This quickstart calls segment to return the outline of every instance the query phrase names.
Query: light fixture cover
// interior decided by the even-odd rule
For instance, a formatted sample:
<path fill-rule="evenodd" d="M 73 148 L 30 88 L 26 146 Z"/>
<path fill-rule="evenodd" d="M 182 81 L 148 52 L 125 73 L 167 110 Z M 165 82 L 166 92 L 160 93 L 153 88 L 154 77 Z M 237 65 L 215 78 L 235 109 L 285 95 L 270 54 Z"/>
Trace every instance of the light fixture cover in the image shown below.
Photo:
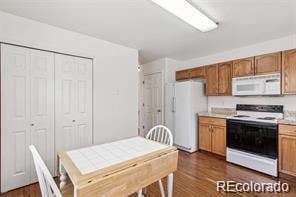
<path fill-rule="evenodd" d="M 155 3 L 164 9 L 170 12 L 189 24 L 201 31 L 204 32 L 210 31 L 218 27 L 218 25 L 213 21 L 194 7 L 185 0 L 150 0 Z"/>

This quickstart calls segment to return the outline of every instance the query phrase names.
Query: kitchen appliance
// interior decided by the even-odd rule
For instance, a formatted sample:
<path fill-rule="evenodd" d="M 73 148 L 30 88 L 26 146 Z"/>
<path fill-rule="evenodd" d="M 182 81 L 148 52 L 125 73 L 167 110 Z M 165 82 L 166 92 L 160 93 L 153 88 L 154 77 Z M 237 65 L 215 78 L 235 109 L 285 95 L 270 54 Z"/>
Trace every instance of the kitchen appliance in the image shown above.
<path fill-rule="evenodd" d="M 171 86 L 167 84 L 166 89 L 167 87 L 166 93 L 168 93 L 166 96 L 166 103 L 169 103 L 166 106 L 166 112 L 167 112 L 165 116 L 166 122 L 173 124 L 174 125 L 168 125 L 169 128 L 173 128 L 174 144 L 180 149 L 188 152 L 192 152 L 197 151 L 198 147 L 198 140 L 197 113 L 203 111 L 207 111 L 207 97 L 204 96 L 204 83 L 196 81 L 185 81 L 183 82 L 178 82 Z"/>
<path fill-rule="evenodd" d="M 227 153 L 226 157 L 227 161 L 253 169 L 276 177 L 278 176 L 278 170 L 277 166 L 278 162 L 278 125 L 277 123 L 279 119 L 283 119 L 283 106 L 279 105 L 237 105 L 237 115 L 233 116 L 227 117 Z"/>
<path fill-rule="evenodd" d="M 241 96 L 262 95 L 280 95 L 281 93 L 281 75 L 279 74 L 272 74 L 268 75 L 263 75 L 253 76 L 243 77 L 233 78 L 232 81 L 232 94 L 235 96 Z"/>

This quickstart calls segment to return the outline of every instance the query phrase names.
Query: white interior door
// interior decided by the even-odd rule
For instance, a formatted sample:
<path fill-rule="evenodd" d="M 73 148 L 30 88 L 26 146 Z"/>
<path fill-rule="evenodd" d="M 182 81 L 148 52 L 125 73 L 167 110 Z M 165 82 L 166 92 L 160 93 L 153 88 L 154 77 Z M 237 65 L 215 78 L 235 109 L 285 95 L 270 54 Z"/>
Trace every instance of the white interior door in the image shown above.
<path fill-rule="evenodd" d="M 28 147 L 30 143 L 30 109 L 29 111 L 30 99 L 30 52 L 26 49 L 1 44 L 1 193 L 11 189 L 22 186 L 30 183 L 30 157 Z"/>
<path fill-rule="evenodd" d="M 29 184 L 36 180 L 32 170 L 34 167 L 28 147 L 31 144 L 36 145 L 38 150 L 45 161 L 51 172 L 53 172 L 54 158 L 54 150 L 53 141 L 54 137 L 53 122 L 53 54 L 45 52 L 19 47 L 9 45 L 1 44 L 1 193 L 9 190 Z"/>
<path fill-rule="evenodd" d="M 146 75 L 144 76 L 143 97 L 143 116 L 144 124 L 143 126 L 145 134 L 154 126 L 159 124 L 163 124 L 163 91 L 162 74 L 160 73 L 154 73 L 156 74 Z"/>
<path fill-rule="evenodd" d="M 31 133 L 30 131 L 31 144 L 35 145 L 36 148 L 45 162 L 52 175 L 54 174 L 54 162 L 55 158 L 54 151 L 54 54 L 47 52 L 35 50 L 31 50 L 30 79 L 30 96 L 31 94 L 30 103 L 30 119 Z M 34 166 L 32 160 L 31 165 L 31 182 L 37 182 L 37 177 Z"/>
<path fill-rule="evenodd" d="M 92 61 L 89 59 L 80 58 L 71 56 L 55 54 L 55 78 L 56 124 L 56 143 L 57 151 L 65 149 L 72 149 L 92 144 Z"/>

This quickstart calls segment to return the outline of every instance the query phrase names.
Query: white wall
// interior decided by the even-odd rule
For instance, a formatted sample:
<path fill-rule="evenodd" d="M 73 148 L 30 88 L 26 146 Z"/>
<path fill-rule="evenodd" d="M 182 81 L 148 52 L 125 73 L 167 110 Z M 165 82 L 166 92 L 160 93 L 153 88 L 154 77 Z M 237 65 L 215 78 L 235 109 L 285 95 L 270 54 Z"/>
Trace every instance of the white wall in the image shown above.
<path fill-rule="evenodd" d="M 94 76 L 94 131 L 95 143 L 100 143 L 126 137 L 137 135 L 138 126 L 137 122 L 138 100 L 138 76 L 137 72 L 138 58 L 138 52 L 139 51 L 101 40 L 34 21 L 2 12 L 0 12 L 0 42 L 4 42 L 27 46 L 37 48 L 93 58 Z"/>
<path fill-rule="evenodd" d="M 247 57 L 279 51 L 296 48 L 296 34 L 281 38 L 244 47 L 211 55 L 204 57 L 197 58 L 177 63 L 175 66 L 171 66 L 167 74 L 173 76 L 176 70 L 178 70 L 190 68 L 205 65 L 226 61 Z M 294 96 L 272 97 L 231 97 L 229 96 L 209 97 L 208 102 L 208 107 L 209 111 L 212 107 L 235 107 L 236 103 L 245 104 L 280 104 L 285 106 L 285 110 L 296 110 L 296 107 L 295 103 L 296 99 L 296 95 Z"/>

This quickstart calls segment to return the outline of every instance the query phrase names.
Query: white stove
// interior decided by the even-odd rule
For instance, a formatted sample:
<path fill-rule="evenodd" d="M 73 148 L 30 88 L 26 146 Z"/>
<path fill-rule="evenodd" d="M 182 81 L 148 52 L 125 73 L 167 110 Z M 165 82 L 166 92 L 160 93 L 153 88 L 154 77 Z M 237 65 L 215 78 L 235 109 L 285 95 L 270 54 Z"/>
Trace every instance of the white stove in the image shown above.
<path fill-rule="evenodd" d="M 226 157 L 227 161 L 253 169 L 276 177 L 278 173 L 277 165 L 278 161 L 278 127 L 277 123 L 279 119 L 283 119 L 284 116 L 283 111 L 283 106 L 279 105 L 237 105 L 237 115 L 227 117 L 227 155 Z"/>
<path fill-rule="evenodd" d="M 278 120 L 283 119 L 284 115 L 283 112 L 271 112 L 249 111 L 237 110 L 237 114 L 232 116 L 227 117 L 227 119 L 241 120 L 246 121 L 252 121 L 259 122 L 272 123 L 277 124 Z"/>

